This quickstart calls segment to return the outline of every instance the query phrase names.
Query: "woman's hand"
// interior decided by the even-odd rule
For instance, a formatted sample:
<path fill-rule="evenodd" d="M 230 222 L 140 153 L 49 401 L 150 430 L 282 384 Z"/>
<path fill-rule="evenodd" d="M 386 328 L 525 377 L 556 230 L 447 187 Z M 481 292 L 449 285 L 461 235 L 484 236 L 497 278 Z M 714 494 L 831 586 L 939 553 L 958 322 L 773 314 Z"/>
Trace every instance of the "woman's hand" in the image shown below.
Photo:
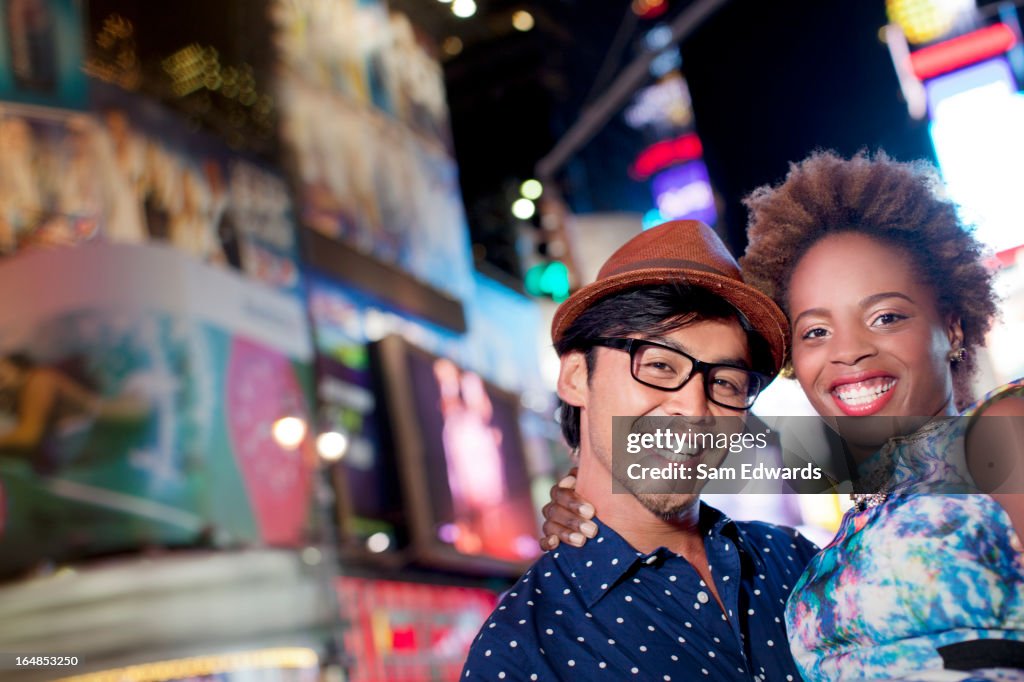
<path fill-rule="evenodd" d="M 577 468 L 573 467 L 567 476 L 560 480 L 551 490 L 551 501 L 542 508 L 545 521 L 542 528 L 544 535 L 540 541 L 541 548 L 546 551 L 553 550 L 562 542 L 581 548 L 588 538 L 596 537 L 598 526 L 591 520 L 595 513 L 593 506 L 575 493 Z"/>

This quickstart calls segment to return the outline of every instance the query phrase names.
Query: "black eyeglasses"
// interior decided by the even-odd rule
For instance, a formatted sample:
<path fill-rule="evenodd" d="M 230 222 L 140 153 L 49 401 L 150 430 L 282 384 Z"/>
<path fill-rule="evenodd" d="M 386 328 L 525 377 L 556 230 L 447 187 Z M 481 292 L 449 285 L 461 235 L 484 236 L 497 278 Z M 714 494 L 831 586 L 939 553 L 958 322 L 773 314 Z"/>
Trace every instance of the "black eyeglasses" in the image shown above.
<path fill-rule="evenodd" d="M 627 351 L 631 358 L 631 374 L 636 381 L 653 388 L 666 391 L 680 390 L 696 373 L 702 374 L 706 397 L 713 403 L 730 409 L 747 410 L 752 406 L 757 396 L 771 382 L 769 376 L 734 365 L 706 363 L 674 348 L 655 342 L 633 338 L 611 338 L 604 337 L 591 340 L 592 345 Z"/>

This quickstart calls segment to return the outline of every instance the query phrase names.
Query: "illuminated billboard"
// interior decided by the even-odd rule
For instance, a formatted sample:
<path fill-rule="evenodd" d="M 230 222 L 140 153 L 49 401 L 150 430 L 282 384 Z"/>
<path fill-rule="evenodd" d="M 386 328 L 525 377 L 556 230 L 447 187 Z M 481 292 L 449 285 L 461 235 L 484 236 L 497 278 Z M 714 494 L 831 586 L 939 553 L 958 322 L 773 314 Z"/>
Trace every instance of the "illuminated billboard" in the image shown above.
<path fill-rule="evenodd" d="M 662 171 L 652 179 L 652 189 L 656 205 L 661 216 L 666 220 L 685 219 L 699 220 L 709 225 L 714 225 L 717 219 L 717 214 L 714 197 L 706 165 L 700 159 Z"/>
<path fill-rule="evenodd" d="M 975 226 L 977 237 L 997 252 L 1015 247 L 1024 242 L 1020 226 L 1018 193 L 1024 184 L 1024 131 L 1020 124 L 1024 119 L 1024 96 L 1019 92 L 1009 64 L 1004 57 L 998 57 L 935 78 L 925 83 L 931 121 L 929 129 L 945 183 L 952 198 L 959 206 L 964 221 Z"/>

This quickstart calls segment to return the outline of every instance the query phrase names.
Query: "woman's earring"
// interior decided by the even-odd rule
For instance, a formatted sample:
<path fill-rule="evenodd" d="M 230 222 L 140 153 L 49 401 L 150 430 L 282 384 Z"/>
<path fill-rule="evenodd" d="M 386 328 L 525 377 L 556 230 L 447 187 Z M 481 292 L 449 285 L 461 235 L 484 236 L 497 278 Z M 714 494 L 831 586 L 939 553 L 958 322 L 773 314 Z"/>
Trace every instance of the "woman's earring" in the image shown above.
<path fill-rule="evenodd" d="M 948 361 L 954 364 L 964 361 L 966 358 L 967 352 L 965 348 L 962 347 L 950 350 L 947 356 L 948 357 Z"/>

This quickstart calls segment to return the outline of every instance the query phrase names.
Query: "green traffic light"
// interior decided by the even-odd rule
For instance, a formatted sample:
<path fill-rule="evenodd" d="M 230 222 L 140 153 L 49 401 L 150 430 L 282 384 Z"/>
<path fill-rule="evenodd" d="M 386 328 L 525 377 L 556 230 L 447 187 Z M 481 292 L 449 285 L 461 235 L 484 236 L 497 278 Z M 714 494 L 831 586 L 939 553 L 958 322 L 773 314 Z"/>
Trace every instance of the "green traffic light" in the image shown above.
<path fill-rule="evenodd" d="M 552 261 L 532 266 L 525 275 L 524 284 L 526 291 L 531 295 L 539 297 L 546 296 L 551 298 L 556 302 L 561 302 L 568 298 L 570 291 L 569 275 L 566 265 L 560 261 Z"/>
<path fill-rule="evenodd" d="M 567 267 L 560 261 L 554 261 L 547 264 L 540 282 L 540 287 L 543 292 L 549 295 L 557 302 L 564 301 L 569 295 L 570 286 Z"/>
<path fill-rule="evenodd" d="M 527 292 L 533 296 L 539 297 L 544 295 L 540 285 L 547 263 L 539 263 L 529 268 L 524 277 L 524 285 Z"/>

